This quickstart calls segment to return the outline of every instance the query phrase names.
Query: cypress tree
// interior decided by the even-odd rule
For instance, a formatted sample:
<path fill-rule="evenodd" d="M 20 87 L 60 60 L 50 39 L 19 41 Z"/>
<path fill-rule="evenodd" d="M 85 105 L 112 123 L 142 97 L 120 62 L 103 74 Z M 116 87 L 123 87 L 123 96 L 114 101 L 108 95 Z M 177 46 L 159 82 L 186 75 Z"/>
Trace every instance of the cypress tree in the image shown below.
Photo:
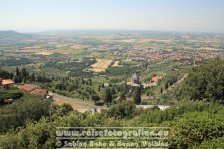
<path fill-rule="evenodd" d="M 134 92 L 133 99 L 135 104 L 139 105 L 141 102 L 141 88 L 139 87 L 137 87 Z"/>
<path fill-rule="evenodd" d="M 103 100 L 106 105 L 107 103 L 107 106 L 112 103 L 112 96 L 109 88 L 106 88 L 103 95 Z"/>

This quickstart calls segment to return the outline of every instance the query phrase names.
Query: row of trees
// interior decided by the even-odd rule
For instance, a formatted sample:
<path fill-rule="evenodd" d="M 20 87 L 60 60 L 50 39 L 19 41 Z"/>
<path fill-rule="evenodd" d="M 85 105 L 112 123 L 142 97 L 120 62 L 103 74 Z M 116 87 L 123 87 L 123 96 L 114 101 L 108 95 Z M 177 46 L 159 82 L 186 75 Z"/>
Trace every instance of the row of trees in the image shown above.
<path fill-rule="evenodd" d="M 27 68 L 23 68 L 20 70 L 17 66 L 16 70 L 14 78 L 13 76 L 13 81 L 16 83 L 26 83 L 27 81 L 32 82 L 38 82 L 42 83 L 51 82 L 52 80 L 44 75 L 36 75 L 33 73 L 29 74 L 31 73 L 25 69 Z"/>
<path fill-rule="evenodd" d="M 12 73 L 4 70 L 0 68 L 0 78 L 5 79 L 14 79 L 12 80 L 16 83 L 26 83 L 27 81 L 32 82 L 38 82 L 42 83 L 51 82 L 52 80 L 44 75 L 35 75 L 34 73 L 30 73 L 30 72 L 25 69 L 27 68 L 23 68 L 20 70 L 17 66 L 15 73 Z"/>
<path fill-rule="evenodd" d="M 59 61 L 52 61 L 45 63 L 44 68 L 55 68 L 61 71 L 70 71 L 69 76 L 72 77 L 88 77 L 92 76 L 92 73 L 88 72 L 84 72 L 83 70 L 89 67 L 97 61 L 94 59 L 90 59 L 86 58 L 81 61 L 74 61 L 70 62 L 68 59 L 68 62 L 60 63 L 57 62 Z"/>
<path fill-rule="evenodd" d="M 168 79 L 165 84 L 165 87 L 164 87 L 166 90 L 171 86 L 177 82 L 177 76 L 173 76 L 169 78 Z"/>
<path fill-rule="evenodd" d="M 102 98 L 104 102 L 107 106 L 112 103 L 113 98 L 112 97 L 111 92 L 109 88 L 106 88 L 104 91 Z M 138 87 L 134 90 L 133 95 L 133 102 L 137 105 L 139 105 L 141 102 L 141 89 L 142 88 Z M 126 94 L 125 92 L 121 92 L 118 98 L 120 102 L 126 100 Z"/>
<path fill-rule="evenodd" d="M 166 90 L 177 82 L 177 76 L 171 76 L 170 78 L 169 76 L 165 84 L 164 88 L 162 87 L 161 86 L 160 93 L 162 94 L 165 88 L 165 90 Z"/>

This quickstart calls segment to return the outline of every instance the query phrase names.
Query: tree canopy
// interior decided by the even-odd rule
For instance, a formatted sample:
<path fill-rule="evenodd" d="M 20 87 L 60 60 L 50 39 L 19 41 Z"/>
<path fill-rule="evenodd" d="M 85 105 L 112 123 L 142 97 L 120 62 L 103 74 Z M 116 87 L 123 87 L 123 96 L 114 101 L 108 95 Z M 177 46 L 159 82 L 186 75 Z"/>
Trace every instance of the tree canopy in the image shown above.
<path fill-rule="evenodd" d="M 217 101 L 224 103 L 224 61 L 220 59 L 214 59 L 216 60 L 212 60 L 206 64 L 201 65 L 194 68 L 192 70 L 187 78 L 186 77 L 184 88 L 183 86 L 182 95 L 183 97 L 187 97 L 193 100 L 204 100 L 202 99 Z"/>

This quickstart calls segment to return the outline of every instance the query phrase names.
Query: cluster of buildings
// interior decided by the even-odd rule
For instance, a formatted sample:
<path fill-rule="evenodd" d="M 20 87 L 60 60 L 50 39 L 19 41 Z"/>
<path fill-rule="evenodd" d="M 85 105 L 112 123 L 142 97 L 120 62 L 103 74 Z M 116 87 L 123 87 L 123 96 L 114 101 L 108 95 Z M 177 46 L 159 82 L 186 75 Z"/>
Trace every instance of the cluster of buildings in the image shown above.
<path fill-rule="evenodd" d="M 40 97 L 46 98 L 48 94 L 47 90 L 42 89 L 41 87 L 36 85 L 30 84 L 24 84 L 17 87 L 20 87 L 18 88 L 24 91 L 33 95 L 42 96 Z M 0 89 L 6 90 L 10 90 L 11 88 L 15 86 L 15 84 L 13 80 L 9 79 L 4 79 L 0 78 Z"/>
<path fill-rule="evenodd" d="M 19 87 L 19 88 L 28 93 L 35 95 L 40 96 L 44 98 L 47 96 L 47 91 L 36 85 L 30 84 L 25 84 L 20 86 Z"/>
<path fill-rule="evenodd" d="M 138 73 L 135 73 L 132 78 L 131 81 L 132 82 L 127 82 L 127 84 L 130 88 L 130 91 L 133 91 L 136 87 L 140 87 L 140 88 L 144 89 L 152 87 L 157 86 L 158 82 L 159 82 L 163 79 L 165 79 L 161 76 L 155 76 L 150 79 L 152 80 L 142 83 L 140 77 Z"/>
<path fill-rule="evenodd" d="M 147 50 L 131 50 L 127 53 L 130 58 L 137 60 L 146 60 L 149 62 L 147 63 L 156 62 L 160 62 L 164 60 L 174 60 L 183 62 L 183 64 L 192 64 L 193 62 L 194 61 L 199 62 L 201 61 L 219 57 L 222 58 L 224 58 L 224 53 L 219 51 L 215 51 L 197 50 L 176 50 L 169 49 L 165 50 L 155 50 L 151 51 Z"/>
<path fill-rule="evenodd" d="M 105 51 L 110 50 L 114 51 L 119 50 L 125 50 L 128 48 L 119 44 L 114 44 L 116 45 L 112 44 L 100 44 L 98 45 L 97 45 L 94 47 L 89 48 L 86 50 L 91 51 L 96 51 L 101 50 Z"/>

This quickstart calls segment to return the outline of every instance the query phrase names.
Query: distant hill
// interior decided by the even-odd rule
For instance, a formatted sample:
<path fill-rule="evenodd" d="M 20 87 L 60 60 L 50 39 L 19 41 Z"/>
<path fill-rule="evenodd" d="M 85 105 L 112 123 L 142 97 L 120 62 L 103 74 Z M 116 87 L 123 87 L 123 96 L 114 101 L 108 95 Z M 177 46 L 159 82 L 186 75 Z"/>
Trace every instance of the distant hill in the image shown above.
<path fill-rule="evenodd" d="M 21 33 L 14 31 L 8 30 L 10 31 L 0 31 L 0 38 L 28 38 L 32 37 L 32 35 Z"/>

